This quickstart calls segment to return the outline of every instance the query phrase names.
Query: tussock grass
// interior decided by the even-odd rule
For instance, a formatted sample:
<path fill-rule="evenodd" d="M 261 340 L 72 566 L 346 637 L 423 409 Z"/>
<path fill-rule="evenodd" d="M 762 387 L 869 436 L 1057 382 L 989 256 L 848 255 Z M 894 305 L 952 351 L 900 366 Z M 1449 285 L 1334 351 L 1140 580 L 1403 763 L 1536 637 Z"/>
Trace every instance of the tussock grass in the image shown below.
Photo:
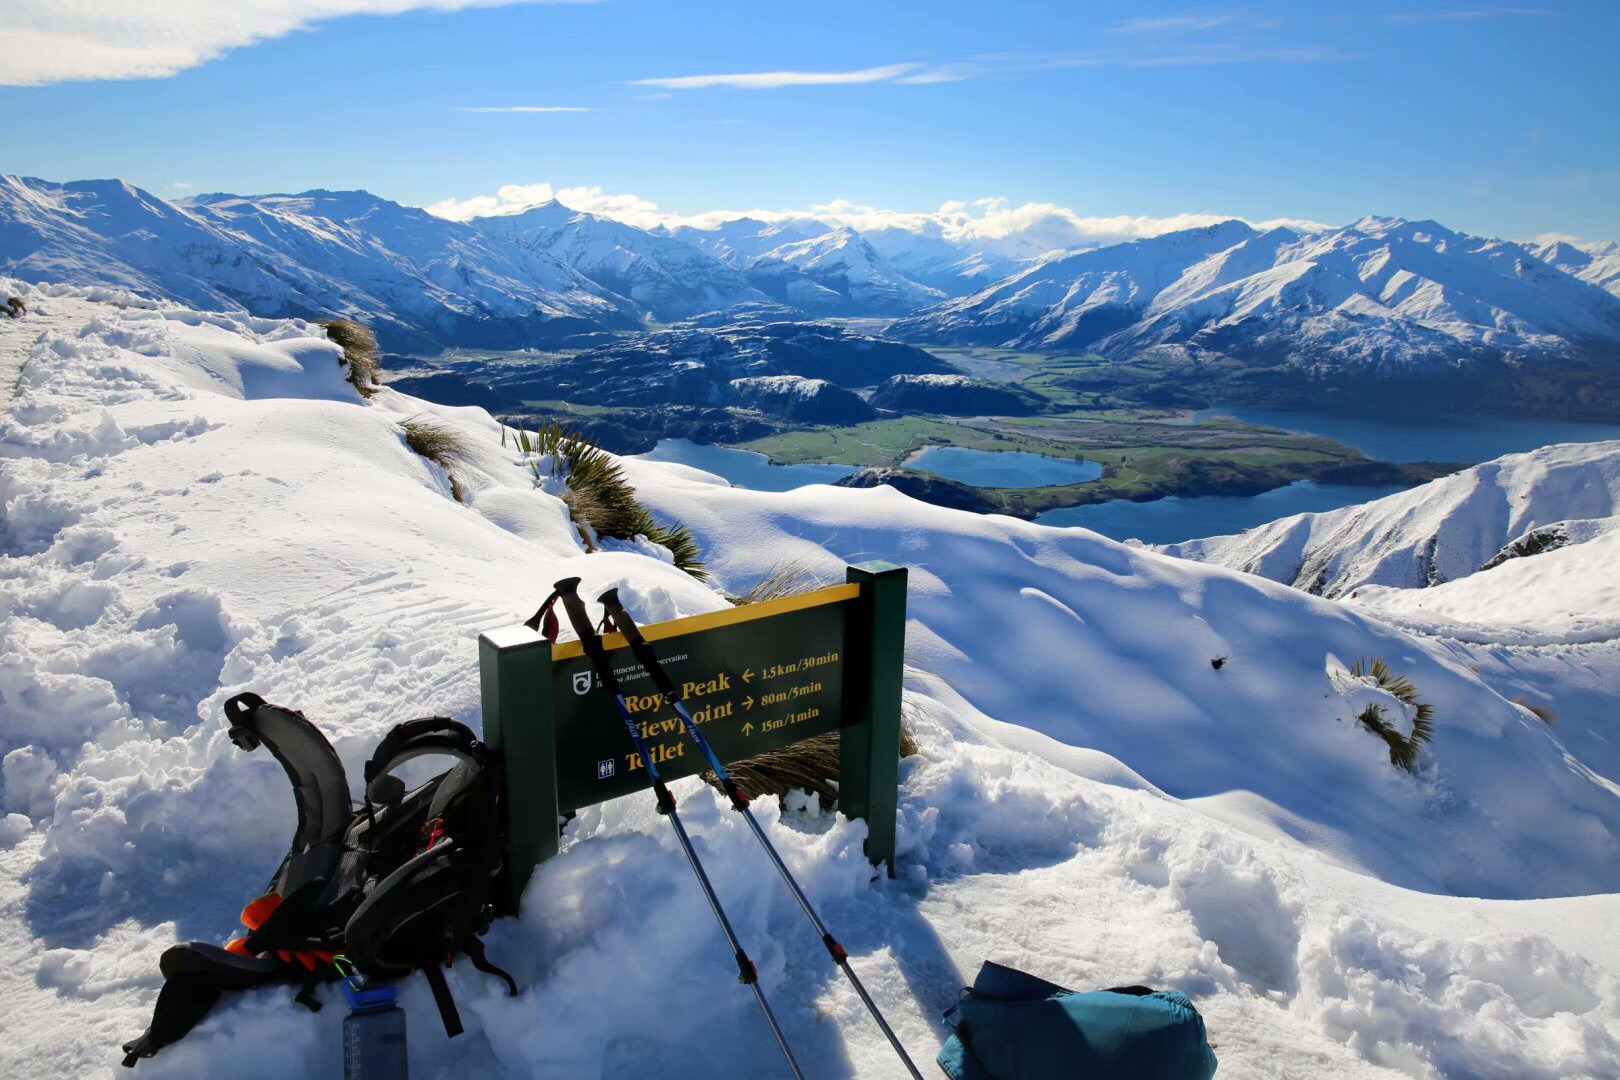
<path fill-rule="evenodd" d="M 349 369 L 348 380 L 364 398 L 371 396 L 375 387 L 380 386 L 381 351 L 375 335 L 363 324 L 350 320 L 333 320 L 320 323 L 330 339 L 343 349 L 342 363 Z"/>
<path fill-rule="evenodd" d="M 1382 659 L 1357 659 L 1349 673 L 1356 678 L 1372 677 L 1376 685 L 1415 710 L 1411 733 L 1407 736 L 1388 724 L 1385 711 L 1381 705 L 1370 704 L 1355 720 L 1385 740 L 1388 746 L 1391 763 L 1407 771 L 1415 769 L 1419 755 L 1432 739 L 1434 710 L 1432 705 L 1421 701 L 1415 686 L 1406 675 L 1397 675 Z"/>
<path fill-rule="evenodd" d="M 609 453 L 555 421 L 531 433 L 520 428 L 511 434 L 511 441 L 529 460 L 538 481 L 544 470 L 563 480 L 567 488 L 562 497 L 588 551 L 595 550 L 599 538 L 628 540 L 640 535 L 670 551 L 676 566 L 701 581 L 709 577 L 692 531 L 678 523 L 662 525 L 640 501 L 617 460 Z M 508 446 L 508 432 L 502 426 L 502 446 Z"/>
<path fill-rule="evenodd" d="M 808 558 L 779 561 L 768 573 L 744 593 L 726 597 L 735 606 L 743 606 L 772 600 L 820 588 L 827 584 L 816 571 L 814 561 Z"/>
<path fill-rule="evenodd" d="M 9 317 L 14 318 L 19 318 L 27 313 L 27 307 L 25 302 L 20 296 L 10 296 L 6 301 L 5 308 Z"/>
<path fill-rule="evenodd" d="M 1520 695 L 1512 699 L 1514 703 L 1519 705 L 1529 711 L 1549 727 L 1556 725 L 1556 713 L 1548 707 L 1531 704 L 1524 696 Z"/>
<path fill-rule="evenodd" d="M 458 502 L 464 502 L 465 491 L 452 472 L 454 464 L 465 460 L 471 447 L 461 434 L 432 420 L 419 417 L 412 417 L 400 422 L 406 446 L 414 452 L 444 469 L 448 475 L 452 496 Z"/>
<path fill-rule="evenodd" d="M 781 797 L 796 789 L 817 795 L 822 808 L 831 809 L 837 805 L 837 785 L 840 775 L 840 734 L 831 731 L 786 747 L 727 765 L 728 770 L 742 791 L 751 799 L 769 795 Z M 908 724 L 902 719 L 899 756 L 903 759 L 917 753 L 917 744 Z M 718 790 L 722 790 L 714 773 L 705 771 L 703 779 Z"/>

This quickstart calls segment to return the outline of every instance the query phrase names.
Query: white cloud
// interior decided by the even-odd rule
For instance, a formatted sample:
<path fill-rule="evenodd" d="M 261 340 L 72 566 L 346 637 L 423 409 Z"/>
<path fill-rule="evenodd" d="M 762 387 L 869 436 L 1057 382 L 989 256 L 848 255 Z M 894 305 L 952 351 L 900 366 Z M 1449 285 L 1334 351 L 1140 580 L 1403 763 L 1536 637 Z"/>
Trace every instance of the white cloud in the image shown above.
<path fill-rule="evenodd" d="M 629 85 L 657 87 L 669 90 L 685 90 L 724 87 L 748 89 L 764 89 L 803 86 L 841 85 L 893 81 L 917 71 L 923 65 L 916 63 L 901 63 L 848 71 L 780 71 L 730 74 L 710 74 L 637 79 Z"/>
<path fill-rule="evenodd" d="M 593 2 L 589 0 L 228 0 L 7 0 L 3 17 L 4 48 L 0 48 L 0 85 L 38 85 L 71 80 L 149 78 L 169 76 L 217 57 L 227 51 L 308 28 L 322 20 L 351 15 L 387 15 L 420 9 L 443 11 L 524 3 Z"/>
<path fill-rule="evenodd" d="M 515 213 L 527 208 L 556 199 L 570 208 L 616 219 L 645 228 L 660 224 L 672 216 L 660 213 L 655 203 L 633 194 L 610 194 L 598 186 L 553 187 L 549 182 L 526 185 L 503 185 L 492 195 L 475 196 L 465 199 L 448 198 L 428 205 L 425 209 L 432 214 L 452 220 L 464 221 L 476 217 Z"/>
<path fill-rule="evenodd" d="M 1194 32 L 1226 27 L 1238 22 L 1240 17 L 1235 13 L 1205 15 L 1188 14 L 1152 17 L 1141 17 L 1128 19 L 1115 24 L 1112 29 L 1118 32 L 1152 34 Z"/>
<path fill-rule="evenodd" d="M 1539 7 L 1499 7 L 1457 8 L 1390 13 L 1385 16 L 1386 21 L 1402 25 L 1414 25 L 1437 22 L 1460 22 L 1531 16 L 1550 16 L 1556 13 L 1551 9 Z"/>
<path fill-rule="evenodd" d="M 461 107 L 459 111 L 471 113 L 576 113 L 593 111 L 590 107 L 568 106 L 480 106 L 476 107 Z"/>
<path fill-rule="evenodd" d="M 1013 203 L 1001 197 L 946 202 L 933 211 L 901 211 L 840 199 L 792 209 L 716 209 L 687 215 L 664 211 L 653 201 L 634 194 L 605 192 L 601 186 L 556 187 L 549 183 L 503 186 L 492 195 L 445 199 L 425 207 L 431 213 L 454 220 L 513 213 L 554 198 L 569 207 L 646 228 L 661 225 L 712 229 L 727 221 L 747 217 L 777 223 L 848 227 L 867 234 L 896 229 L 1009 255 L 1030 257 L 1056 249 L 1120 242 L 1230 220 L 1237 215 L 1186 213 L 1163 216 L 1137 215 L 1088 216 L 1054 203 Z M 1322 223 L 1296 219 L 1273 219 L 1250 222 L 1259 228 L 1286 226 L 1306 232 L 1328 228 Z"/>
<path fill-rule="evenodd" d="M 1225 28 L 1237 21 L 1234 16 L 1199 19 L 1172 18 L 1128 21 L 1113 28 L 1135 36 L 1123 47 L 1058 53 L 986 54 L 950 62 L 907 62 L 847 71 L 779 71 L 634 79 L 629 85 L 679 91 L 722 87 L 748 89 L 865 84 L 932 85 L 996 76 L 1013 77 L 1058 70 L 1084 68 L 1209 66 L 1246 63 L 1319 63 L 1343 60 L 1350 55 L 1334 46 L 1252 43 L 1247 35 L 1187 38 L 1187 31 Z M 1274 30 L 1274 22 L 1255 22 L 1240 29 Z"/>

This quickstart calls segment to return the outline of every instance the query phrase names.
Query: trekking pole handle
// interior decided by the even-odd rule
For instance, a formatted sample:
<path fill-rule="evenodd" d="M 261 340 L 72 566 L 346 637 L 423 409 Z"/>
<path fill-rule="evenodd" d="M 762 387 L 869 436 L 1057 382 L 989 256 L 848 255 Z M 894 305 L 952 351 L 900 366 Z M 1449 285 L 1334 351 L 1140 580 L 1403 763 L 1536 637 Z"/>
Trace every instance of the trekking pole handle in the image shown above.
<path fill-rule="evenodd" d="M 679 690 L 665 671 L 657 656 L 622 603 L 616 587 L 602 594 L 599 599 L 614 625 L 625 637 L 636 659 L 652 678 L 666 700 L 672 703 L 680 700 Z"/>
<path fill-rule="evenodd" d="M 603 684 L 611 695 L 617 697 L 620 693 L 618 683 L 600 638 L 596 633 L 589 614 L 577 591 L 581 578 L 574 577 L 561 580 L 555 584 L 555 588 L 572 625 Z"/>

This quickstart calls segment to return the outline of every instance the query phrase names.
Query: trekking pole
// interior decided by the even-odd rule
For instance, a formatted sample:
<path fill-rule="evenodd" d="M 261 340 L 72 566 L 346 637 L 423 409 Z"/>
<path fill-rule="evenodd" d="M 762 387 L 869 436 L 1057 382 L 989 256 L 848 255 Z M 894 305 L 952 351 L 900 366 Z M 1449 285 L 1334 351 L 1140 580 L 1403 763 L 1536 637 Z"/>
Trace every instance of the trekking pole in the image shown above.
<path fill-rule="evenodd" d="M 847 977 L 867 1009 L 915 1080 L 922 1080 L 921 1074 L 851 966 L 847 952 L 827 929 L 749 808 L 749 802 L 716 754 L 682 702 L 680 692 L 620 600 L 616 588 L 603 594 L 599 599 L 616 629 L 626 638 L 637 660 L 653 679 L 661 695 L 673 706 L 684 728 L 707 760 L 734 807 L 746 819 L 753 833 L 818 934 L 832 959 Z"/>
<path fill-rule="evenodd" d="M 669 819 L 683 851 L 734 954 L 739 970 L 738 980 L 751 988 L 762 1012 L 796 1080 L 804 1080 L 804 1076 L 759 983 L 757 970 L 740 943 L 679 817 L 675 799 L 664 783 L 626 702 L 601 641 L 577 592 L 580 578 L 568 578 L 556 584 L 557 594 L 602 684 L 614 698 L 623 723 L 654 787 L 659 813 Z"/>

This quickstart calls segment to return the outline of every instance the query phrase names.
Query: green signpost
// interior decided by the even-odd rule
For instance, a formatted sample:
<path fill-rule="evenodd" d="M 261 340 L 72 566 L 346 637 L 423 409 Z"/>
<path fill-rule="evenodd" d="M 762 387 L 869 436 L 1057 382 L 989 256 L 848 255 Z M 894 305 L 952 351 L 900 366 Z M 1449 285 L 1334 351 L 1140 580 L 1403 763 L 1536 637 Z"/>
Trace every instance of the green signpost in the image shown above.
<path fill-rule="evenodd" d="M 832 731 L 840 732 L 840 811 L 868 821 L 867 857 L 893 867 L 907 570 L 882 562 L 849 566 L 846 583 L 772 601 L 641 627 L 720 759 L 731 763 Z M 577 640 L 553 645 L 525 625 L 488 632 L 480 637 L 480 670 L 485 742 L 502 753 L 505 764 L 512 874 L 512 909 L 537 864 L 557 853 L 562 814 L 651 787 L 611 697 L 601 688 Z M 633 717 L 665 781 L 705 771 L 702 757 L 618 633 L 603 639 Z"/>

